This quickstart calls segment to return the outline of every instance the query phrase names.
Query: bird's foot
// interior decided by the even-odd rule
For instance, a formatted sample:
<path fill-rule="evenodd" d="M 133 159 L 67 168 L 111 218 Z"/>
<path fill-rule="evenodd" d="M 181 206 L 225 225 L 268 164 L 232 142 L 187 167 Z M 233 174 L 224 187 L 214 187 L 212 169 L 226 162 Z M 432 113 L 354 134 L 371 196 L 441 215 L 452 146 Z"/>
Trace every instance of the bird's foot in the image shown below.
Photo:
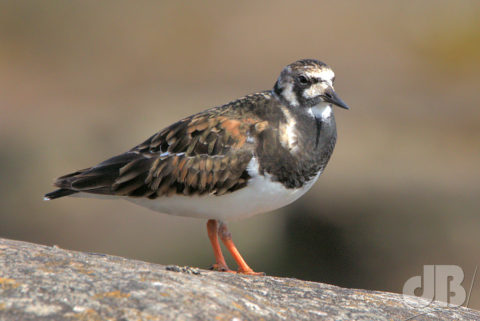
<path fill-rule="evenodd" d="M 264 272 L 256 272 L 250 269 L 251 270 L 245 270 L 239 269 L 236 273 L 240 274 L 256 276 L 266 276 L 266 273 Z"/>
<path fill-rule="evenodd" d="M 210 270 L 212 270 L 220 272 L 225 272 L 235 274 L 240 274 L 258 276 L 264 276 L 267 275 L 263 272 L 256 272 L 250 269 L 238 269 L 238 271 L 231 270 L 227 265 L 221 264 L 213 264 L 210 268 Z"/>
<path fill-rule="evenodd" d="M 211 270 L 222 272 L 237 273 L 229 268 L 227 265 L 221 264 L 214 264 L 210 267 L 210 271 Z"/>

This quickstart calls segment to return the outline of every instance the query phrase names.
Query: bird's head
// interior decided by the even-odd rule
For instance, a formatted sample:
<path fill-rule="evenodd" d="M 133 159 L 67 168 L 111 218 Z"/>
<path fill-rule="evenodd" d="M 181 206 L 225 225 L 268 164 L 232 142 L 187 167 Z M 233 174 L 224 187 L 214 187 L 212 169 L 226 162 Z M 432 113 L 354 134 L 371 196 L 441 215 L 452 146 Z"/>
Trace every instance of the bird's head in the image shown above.
<path fill-rule="evenodd" d="M 274 87 L 275 94 L 285 103 L 291 107 L 303 107 L 310 108 L 324 102 L 333 104 L 346 109 L 350 109 L 337 95 L 334 90 L 333 83 L 335 78 L 334 71 L 324 63 L 320 61 L 312 59 L 304 59 L 295 62 L 285 67 L 281 73 Z"/>

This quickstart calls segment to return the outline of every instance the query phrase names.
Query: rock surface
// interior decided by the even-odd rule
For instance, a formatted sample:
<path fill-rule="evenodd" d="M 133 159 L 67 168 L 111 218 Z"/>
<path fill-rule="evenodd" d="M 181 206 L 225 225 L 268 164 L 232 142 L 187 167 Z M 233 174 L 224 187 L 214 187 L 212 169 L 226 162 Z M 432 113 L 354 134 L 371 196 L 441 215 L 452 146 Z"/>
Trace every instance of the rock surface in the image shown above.
<path fill-rule="evenodd" d="M 89 254 L 23 242 L 0 239 L 0 320 L 204 320 L 411 320 L 480 320 L 480 312 L 465 308 L 446 308 L 434 303 L 424 308 L 422 299 L 410 298 L 407 303 L 400 294 L 343 288 L 330 285 L 286 278 L 242 276 L 187 267 L 165 266 L 105 255 Z"/>

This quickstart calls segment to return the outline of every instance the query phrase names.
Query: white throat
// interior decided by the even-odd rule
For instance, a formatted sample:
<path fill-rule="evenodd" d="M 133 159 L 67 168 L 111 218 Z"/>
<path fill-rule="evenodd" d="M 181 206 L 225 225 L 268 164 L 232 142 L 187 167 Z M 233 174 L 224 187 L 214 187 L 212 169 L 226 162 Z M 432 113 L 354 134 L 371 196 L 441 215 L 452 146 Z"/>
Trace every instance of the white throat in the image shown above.
<path fill-rule="evenodd" d="M 316 118 L 321 118 L 319 119 L 325 120 L 331 117 L 333 113 L 332 106 L 330 103 L 322 102 L 318 104 L 309 109 L 310 114 Z"/>

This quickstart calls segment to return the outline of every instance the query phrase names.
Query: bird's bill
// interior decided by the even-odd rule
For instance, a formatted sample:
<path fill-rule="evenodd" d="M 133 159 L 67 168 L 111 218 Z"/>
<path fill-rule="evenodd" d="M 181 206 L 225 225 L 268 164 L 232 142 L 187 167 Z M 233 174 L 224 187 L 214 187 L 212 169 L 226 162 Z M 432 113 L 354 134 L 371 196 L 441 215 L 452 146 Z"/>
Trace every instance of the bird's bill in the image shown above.
<path fill-rule="evenodd" d="M 350 109 L 348 105 L 339 97 L 333 89 L 331 87 L 326 90 L 324 95 L 322 97 L 325 101 L 333 104 L 342 108 L 346 109 Z"/>

